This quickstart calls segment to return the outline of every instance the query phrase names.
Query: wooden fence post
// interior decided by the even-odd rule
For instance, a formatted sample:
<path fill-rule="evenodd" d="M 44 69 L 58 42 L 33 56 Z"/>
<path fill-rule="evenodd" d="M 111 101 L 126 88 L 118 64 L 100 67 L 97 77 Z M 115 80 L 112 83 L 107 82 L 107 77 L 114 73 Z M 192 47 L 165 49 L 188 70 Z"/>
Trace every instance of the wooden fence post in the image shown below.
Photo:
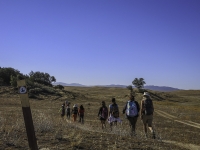
<path fill-rule="evenodd" d="M 36 140 L 34 128 L 33 123 L 31 111 L 30 106 L 26 84 L 25 80 L 20 80 L 18 81 L 17 82 L 18 88 L 20 96 L 22 108 L 24 119 L 27 135 L 28 139 L 29 147 L 31 150 L 38 150 L 37 142 Z"/>

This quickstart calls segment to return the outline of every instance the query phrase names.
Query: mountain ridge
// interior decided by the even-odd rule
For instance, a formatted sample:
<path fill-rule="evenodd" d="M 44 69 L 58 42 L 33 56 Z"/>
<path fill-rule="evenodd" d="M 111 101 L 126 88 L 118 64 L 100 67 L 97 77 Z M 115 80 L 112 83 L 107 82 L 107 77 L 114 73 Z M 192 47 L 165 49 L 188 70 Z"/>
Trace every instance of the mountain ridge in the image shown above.
<path fill-rule="evenodd" d="M 117 84 L 103 85 L 84 85 L 77 83 L 69 83 L 71 84 L 60 82 L 56 82 L 54 83 L 53 84 L 53 85 L 57 85 L 68 86 L 72 86 L 87 87 L 92 87 L 96 86 L 103 87 L 114 87 L 125 88 L 128 86 L 124 85 Z M 181 89 L 176 88 L 165 86 L 159 86 L 151 85 L 147 85 L 143 87 L 145 88 L 144 89 L 154 90 L 154 91 L 169 92 L 179 90 L 183 90 Z M 134 86 L 133 87 L 134 89 Z"/>

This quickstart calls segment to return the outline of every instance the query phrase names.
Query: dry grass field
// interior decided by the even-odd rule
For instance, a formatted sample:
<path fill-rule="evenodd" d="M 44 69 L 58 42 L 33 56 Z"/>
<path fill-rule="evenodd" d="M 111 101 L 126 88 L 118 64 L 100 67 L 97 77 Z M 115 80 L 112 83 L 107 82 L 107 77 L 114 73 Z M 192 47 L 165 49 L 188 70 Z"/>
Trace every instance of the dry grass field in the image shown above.
<path fill-rule="evenodd" d="M 122 88 L 90 87 L 65 87 L 65 90 L 59 91 L 63 96 L 48 95 L 38 95 L 36 99 L 30 99 L 31 108 L 35 131 L 39 149 L 44 150 L 74 150 L 78 149 L 95 150 L 113 150 L 117 149 L 122 150 L 143 149 L 152 150 L 156 149 L 165 150 L 173 149 L 178 150 L 183 149 L 200 150 L 200 108 L 200 91 L 192 91 L 192 90 L 168 92 L 162 92 L 148 91 L 151 93 L 154 103 L 155 110 L 154 117 L 154 125 L 156 132 L 156 139 L 152 139 L 151 137 L 145 138 L 143 131 L 142 124 L 139 118 L 138 118 L 136 130 L 137 135 L 135 137 L 131 137 L 129 133 L 130 130 L 128 122 L 122 113 L 122 109 L 125 103 L 128 99 L 129 92 L 128 89 Z M 0 87 L 0 149 L 4 150 L 24 150 L 29 149 L 28 143 L 22 112 L 19 94 L 10 87 Z M 111 132 L 108 123 L 106 129 L 102 131 L 100 122 L 97 116 L 101 101 L 104 100 L 107 106 L 111 103 L 111 97 L 115 97 L 120 110 L 120 118 L 122 119 L 122 123 L 117 125 Z M 71 108 L 74 104 L 83 105 L 85 109 L 85 123 L 81 124 L 78 122 L 73 123 L 71 120 L 61 119 L 59 110 L 62 104 L 67 98 L 71 103 Z M 142 98 L 142 94 L 137 92 L 135 98 L 139 103 Z"/>

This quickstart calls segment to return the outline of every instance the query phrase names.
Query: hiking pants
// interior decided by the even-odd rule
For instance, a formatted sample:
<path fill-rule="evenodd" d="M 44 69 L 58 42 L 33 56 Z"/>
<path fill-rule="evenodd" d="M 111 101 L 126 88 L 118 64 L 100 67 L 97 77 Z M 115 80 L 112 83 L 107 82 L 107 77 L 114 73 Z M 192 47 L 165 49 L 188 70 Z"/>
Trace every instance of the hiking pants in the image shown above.
<path fill-rule="evenodd" d="M 128 118 L 131 129 L 131 132 L 134 133 L 135 131 L 135 126 L 137 121 L 137 117 L 128 117 L 127 120 Z"/>
<path fill-rule="evenodd" d="M 73 118 L 73 122 L 75 122 L 77 118 L 77 114 L 73 114 L 72 116 Z"/>
<path fill-rule="evenodd" d="M 84 115 L 80 115 L 80 119 L 79 122 L 84 123 Z"/>
<path fill-rule="evenodd" d="M 64 117 L 65 115 L 65 111 L 63 110 L 62 109 L 61 117 Z"/>
<path fill-rule="evenodd" d="M 67 112 L 66 116 L 69 120 L 70 118 L 70 112 Z"/>

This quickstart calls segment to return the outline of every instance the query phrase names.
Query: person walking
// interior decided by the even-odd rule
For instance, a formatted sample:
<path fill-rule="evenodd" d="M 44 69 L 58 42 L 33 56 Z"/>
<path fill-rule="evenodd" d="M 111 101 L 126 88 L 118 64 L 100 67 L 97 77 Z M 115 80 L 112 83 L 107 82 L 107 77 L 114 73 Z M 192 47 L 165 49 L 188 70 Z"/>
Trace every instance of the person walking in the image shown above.
<path fill-rule="evenodd" d="M 102 129 L 106 128 L 106 124 L 105 123 L 108 117 L 108 108 L 106 106 L 105 101 L 102 101 L 102 105 L 99 109 L 98 116 L 101 122 L 102 128 Z"/>
<path fill-rule="evenodd" d="M 117 104 L 116 103 L 116 99 L 114 98 L 112 98 L 112 104 L 109 105 L 109 116 L 108 121 L 110 124 L 111 132 L 112 130 L 112 126 L 115 125 L 116 127 L 117 123 L 117 122 L 121 122 L 121 119 L 119 117 L 119 109 Z"/>
<path fill-rule="evenodd" d="M 77 117 L 78 113 L 78 105 L 76 104 L 74 104 L 72 111 L 73 122 L 76 122 Z"/>
<path fill-rule="evenodd" d="M 63 103 L 59 111 L 60 113 L 61 111 L 61 114 L 62 120 L 65 115 L 65 103 Z"/>
<path fill-rule="evenodd" d="M 153 116 L 154 108 L 152 100 L 148 92 L 144 92 L 143 97 L 143 99 L 141 101 L 141 109 L 140 113 L 142 122 L 143 122 L 143 126 L 145 134 L 145 137 L 147 137 L 147 124 L 150 131 L 151 131 L 152 137 L 153 139 L 157 138 L 155 137 L 155 133 L 153 127 L 152 128 Z"/>
<path fill-rule="evenodd" d="M 135 131 L 136 125 L 137 120 L 139 115 L 140 107 L 137 101 L 135 101 L 135 97 L 131 94 L 129 98 L 130 98 L 125 105 L 123 110 L 123 114 L 126 113 L 126 118 L 128 119 L 131 129 L 131 136 L 136 135 Z"/>
<path fill-rule="evenodd" d="M 84 122 L 84 109 L 83 105 L 80 105 L 78 112 L 79 118 L 79 122 L 83 124 Z"/>
<path fill-rule="evenodd" d="M 66 106 L 66 118 L 69 119 L 70 119 L 70 102 L 68 102 Z"/>

